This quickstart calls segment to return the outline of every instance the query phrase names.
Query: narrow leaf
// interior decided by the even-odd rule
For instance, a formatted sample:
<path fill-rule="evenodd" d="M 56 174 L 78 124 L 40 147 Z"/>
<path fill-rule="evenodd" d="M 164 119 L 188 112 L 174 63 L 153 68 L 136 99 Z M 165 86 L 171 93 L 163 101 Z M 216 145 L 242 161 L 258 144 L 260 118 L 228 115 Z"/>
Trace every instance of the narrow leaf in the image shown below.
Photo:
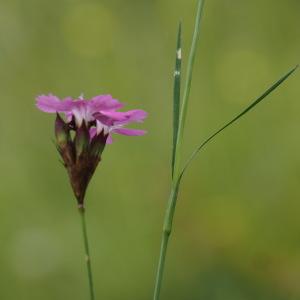
<path fill-rule="evenodd" d="M 200 27 L 204 2 L 204 0 L 199 0 L 198 3 L 195 23 L 192 41 L 191 47 L 188 60 L 186 77 L 181 109 L 180 110 L 179 125 L 178 129 L 176 151 L 174 157 L 174 174 L 175 172 L 177 177 L 177 175 L 180 163 L 180 156 L 183 134 L 188 103 L 189 98 L 192 79 L 193 69 L 195 59 L 196 51 L 200 33 Z"/>
<path fill-rule="evenodd" d="M 260 96 L 247 107 L 240 113 L 227 123 L 211 135 L 203 142 L 197 147 L 188 159 L 181 172 L 179 176 L 178 181 L 180 182 L 182 176 L 192 161 L 203 147 L 221 132 L 234 123 L 244 115 L 251 110 L 264 99 L 280 85 L 298 68 L 298 65 L 292 69 L 269 88 Z"/>
<path fill-rule="evenodd" d="M 181 77 L 181 63 L 182 59 L 181 38 L 181 21 L 179 24 L 177 39 L 176 55 L 175 64 L 174 78 L 173 99 L 173 139 L 172 160 L 172 178 L 174 173 L 175 159 L 176 147 L 179 122 L 180 104 L 180 99 Z"/>

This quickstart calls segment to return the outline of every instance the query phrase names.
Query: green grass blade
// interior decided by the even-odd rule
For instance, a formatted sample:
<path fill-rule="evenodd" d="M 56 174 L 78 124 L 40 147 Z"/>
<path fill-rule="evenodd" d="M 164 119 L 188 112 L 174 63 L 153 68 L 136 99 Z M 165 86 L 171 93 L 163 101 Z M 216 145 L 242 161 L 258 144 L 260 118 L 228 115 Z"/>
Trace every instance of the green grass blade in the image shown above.
<path fill-rule="evenodd" d="M 181 172 L 179 177 L 179 181 L 180 181 L 182 176 L 192 161 L 203 147 L 221 132 L 234 123 L 251 110 L 264 99 L 280 85 L 298 68 L 298 65 L 292 69 L 269 88 L 246 108 L 240 113 L 227 123 L 211 135 L 202 143 L 197 147 L 188 159 Z"/>
<path fill-rule="evenodd" d="M 180 102 L 181 77 L 181 63 L 182 59 L 181 38 L 181 21 L 179 24 L 177 39 L 176 55 L 175 64 L 174 78 L 173 99 L 173 139 L 172 160 L 172 176 L 173 178 L 175 162 L 175 157 L 177 141 L 178 128 L 179 124 Z"/>
<path fill-rule="evenodd" d="M 180 162 L 180 155 L 184 128 L 189 98 L 192 79 L 193 68 L 195 59 L 196 51 L 200 33 L 200 27 L 204 2 L 204 0 L 199 0 L 197 10 L 194 30 L 191 47 L 189 55 L 187 67 L 187 71 L 183 96 L 181 110 L 180 109 L 179 125 L 177 137 L 177 143 L 175 156 L 174 160 L 175 162 L 174 173 L 178 173 Z"/>

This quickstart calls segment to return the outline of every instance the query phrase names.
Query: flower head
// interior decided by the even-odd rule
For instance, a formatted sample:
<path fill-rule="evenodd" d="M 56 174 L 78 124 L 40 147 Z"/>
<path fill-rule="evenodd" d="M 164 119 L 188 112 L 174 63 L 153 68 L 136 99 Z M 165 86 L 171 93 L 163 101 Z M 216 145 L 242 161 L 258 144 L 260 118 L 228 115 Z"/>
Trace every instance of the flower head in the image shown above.
<path fill-rule="evenodd" d="M 72 188 L 77 199 L 79 205 L 83 207 L 85 193 L 90 180 L 97 166 L 101 159 L 101 155 L 107 143 L 112 143 L 111 135 L 114 133 L 131 136 L 137 136 L 145 134 L 145 130 L 129 129 L 123 127 L 132 122 L 141 122 L 147 117 L 147 113 L 142 110 L 133 110 L 125 112 L 116 111 L 124 105 L 109 95 L 102 95 L 96 96 L 90 99 L 84 99 L 82 96 L 77 99 L 73 99 L 69 97 L 61 100 L 57 97 L 51 94 L 38 96 L 36 100 L 36 105 L 41 111 L 49 113 L 56 113 L 55 129 L 56 145 L 65 166 L 68 172 Z M 75 133 L 73 138 L 71 131 Z"/>

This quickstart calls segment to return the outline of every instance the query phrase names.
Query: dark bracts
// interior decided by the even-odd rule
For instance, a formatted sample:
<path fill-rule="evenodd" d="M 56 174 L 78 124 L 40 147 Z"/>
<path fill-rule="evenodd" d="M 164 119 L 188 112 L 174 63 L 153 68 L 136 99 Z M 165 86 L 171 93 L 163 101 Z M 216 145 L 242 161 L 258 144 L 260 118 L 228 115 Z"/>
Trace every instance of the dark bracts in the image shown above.
<path fill-rule="evenodd" d="M 89 183 L 101 159 L 101 155 L 105 147 L 107 136 L 103 131 L 97 135 L 90 139 L 89 127 L 83 121 L 79 129 L 73 121 L 67 123 L 57 114 L 55 125 L 56 145 L 59 152 L 63 160 L 63 164 L 67 170 L 72 188 L 78 203 L 79 207 L 84 207 L 84 196 Z M 71 131 L 76 132 L 73 139 L 71 135 Z"/>

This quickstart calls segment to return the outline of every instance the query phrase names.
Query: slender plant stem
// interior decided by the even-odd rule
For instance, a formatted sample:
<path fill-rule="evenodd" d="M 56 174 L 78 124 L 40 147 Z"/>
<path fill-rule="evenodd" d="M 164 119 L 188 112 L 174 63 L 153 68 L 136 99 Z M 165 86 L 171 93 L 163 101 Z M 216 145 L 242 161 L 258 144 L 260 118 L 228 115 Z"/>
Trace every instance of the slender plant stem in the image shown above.
<path fill-rule="evenodd" d="M 81 218 L 82 228 L 84 243 L 85 252 L 85 256 L 87 268 L 88 277 L 89 285 L 90 296 L 90 300 L 95 300 L 95 298 L 93 282 L 92 272 L 90 255 L 89 250 L 89 246 L 87 232 L 85 216 L 85 211 L 84 207 L 79 206 L 79 211 Z"/>
<path fill-rule="evenodd" d="M 155 287 L 153 300 L 159 300 L 163 277 L 169 238 L 172 231 L 172 226 L 177 200 L 179 186 L 183 175 L 191 162 L 202 148 L 224 130 L 238 120 L 244 115 L 251 110 L 282 83 L 296 70 L 298 66 L 287 73 L 240 113 L 207 138 L 204 142 L 199 145 L 190 156 L 182 169 L 181 166 L 181 150 L 183 143 L 183 136 L 192 79 L 194 62 L 196 54 L 197 44 L 199 38 L 201 19 L 205 0 L 198 0 L 197 10 L 194 30 L 190 52 L 187 67 L 187 72 L 181 107 L 180 103 L 181 63 L 181 25 L 179 26 L 177 42 L 177 53 L 175 67 L 173 105 L 173 138 L 172 161 L 172 187 L 166 210 L 163 228 L 158 267 L 155 284 Z"/>
<path fill-rule="evenodd" d="M 158 300 L 159 299 L 162 282 L 163 275 L 165 262 L 166 255 L 168 244 L 169 237 L 169 233 L 165 232 L 163 232 L 161 243 L 160 254 L 158 267 L 156 279 L 154 294 L 154 300 Z"/>
<path fill-rule="evenodd" d="M 224 125 L 212 134 L 198 146 L 189 158 L 180 172 L 175 174 L 176 177 L 173 178 L 172 188 L 165 215 L 162 240 L 161 244 L 159 262 L 156 280 L 154 296 L 153 300 L 159 300 L 162 281 L 167 250 L 169 238 L 172 230 L 172 226 L 176 205 L 179 186 L 182 178 L 186 170 L 199 151 L 211 141 L 219 134 L 228 127 L 233 124 L 237 121 L 248 112 L 251 110 L 265 98 L 281 84 L 298 68 L 298 65 L 291 70 L 276 82 L 254 101 L 249 105 L 245 109 Z"/>
<path fill-rule="evenodd" d="M 193 69 L 196 53 L 197 43 L 199 38 L 200 28 L 200 24 L 203 10 L 204 0 L 198 0 L 197 10 L 194 30 L 190 52 L 188 60 L 186 81 L 185 82 L 185 86 L 181 108 L 179 110 L 180 90 L 181 53 L 181 26 L 179 27 L 177 43 L 177 56 L 175 68 L 175 73 L 174 90 L 174 121 L 173 136 L 172 171 L 172 187 L 165 215 L 159 260 L 158 268 L 156 278 L 154 294 L 154 300 L 159 300 L 164 270 L 169 237 L 171 233 L 174 214 L 176 206 L 178 190 L 182 175 L 180 171 L 180 158 L 183 135 L 186 115 L 191 85 Z"/>
<path fill-rule="evenodd" d="M 158 268 L 156 278 L 154 294 L 153 300 L 157 300 L 160 298 L 160 294 L 163 276 L 165 264 L 166 255 L 167 251 L 169 238 L 172 230 L 172 226 L 173 220 L 176 204 L 179 184 L 181 179 L 181 176 L 179 179 L 172 187 L 167 207 L 164 221 L 162 238 L 160 252 Z"/>

